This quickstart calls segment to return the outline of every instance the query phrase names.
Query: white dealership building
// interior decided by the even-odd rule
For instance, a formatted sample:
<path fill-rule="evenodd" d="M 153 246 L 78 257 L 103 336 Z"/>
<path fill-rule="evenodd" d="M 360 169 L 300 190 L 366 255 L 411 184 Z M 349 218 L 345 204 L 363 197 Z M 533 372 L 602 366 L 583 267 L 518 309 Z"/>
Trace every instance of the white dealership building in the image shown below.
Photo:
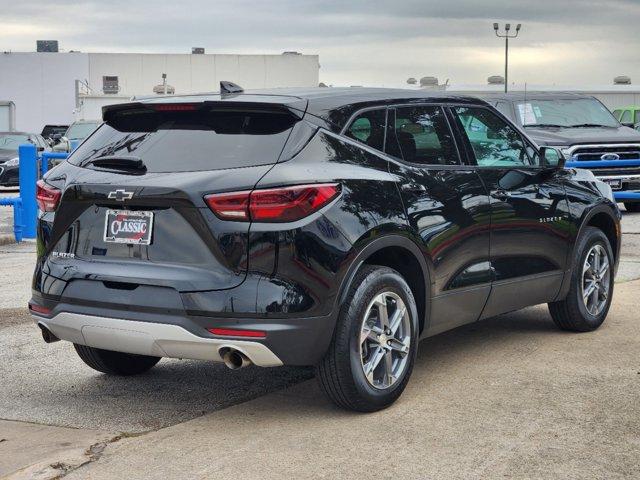
<path fill-rule="evenodd" d="M 0 105 L 13 105 L 0 110 L 0 115 L 10 115 L 12 119 L 0 118 L 0 125 L 9 125 L 15 130 L 40 132 L 45 124 L 68 124 L 79 119 L 94 120 L 99 118 L 102 105 L 127 101 L 134 96 L 144 96 L 167 92 L 180 94 L 217 91 L 221 80 L 231 81 L 245 88 L 312 87 L 319 84 L 319 59 L 317 55 L 303 55 L 296 52 L 286 52 L 281 55 L 187 54 L 131 54 L 127 53 L 35 52 L 21 53 L 5 52 L 0 54 Z"/>

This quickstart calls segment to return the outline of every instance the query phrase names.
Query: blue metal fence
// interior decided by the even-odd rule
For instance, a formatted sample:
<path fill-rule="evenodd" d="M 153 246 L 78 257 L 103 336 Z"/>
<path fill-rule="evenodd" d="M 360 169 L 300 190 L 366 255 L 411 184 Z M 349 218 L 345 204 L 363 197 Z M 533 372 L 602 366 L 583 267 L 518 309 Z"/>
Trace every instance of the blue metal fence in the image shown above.
<path fill-rule="evenodd" d="M 21 242 L 23 238 L 30 239 L 36 238 L 36 232 L 38 208 L 36 198 L 36 183 L 39 177 L 44 175 L 48 170 L 50 159 L 67 159 L 68 153 L 44 152 L 39 156 L 35 145 L 31 144 L 19 145 L 19 186 L 20 192 L 19 197 L 12 197 L 0 198 L 0 206 L 9 206 L 14 208 L 14 235 L 16 242 Z M 40 172 L 38 172 L 38 162 L 40 162 Z"/>

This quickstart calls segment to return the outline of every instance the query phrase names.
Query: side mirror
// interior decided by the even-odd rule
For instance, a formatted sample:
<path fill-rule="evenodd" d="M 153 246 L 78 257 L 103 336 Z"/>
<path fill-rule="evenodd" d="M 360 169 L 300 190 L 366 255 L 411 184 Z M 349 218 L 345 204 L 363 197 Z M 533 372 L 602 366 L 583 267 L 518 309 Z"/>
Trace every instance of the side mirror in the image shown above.
<path fill-rule="evenodd" d="M 552 167 L 560 169 L 564 168 L 566 163 L 566 159 L 563 153 L 559 150 L 555 148 L 546 146 L 540 148 L 539 153 L 540 158 L 542 166 L 548 167 Z"/>
<path fill-rule="evenodd" d="M 37 146 L 37 151 L 40 152 L 41 152 L 45 151 L 45 147 L 43 147 L 39 146 L 38 148 Z"/>

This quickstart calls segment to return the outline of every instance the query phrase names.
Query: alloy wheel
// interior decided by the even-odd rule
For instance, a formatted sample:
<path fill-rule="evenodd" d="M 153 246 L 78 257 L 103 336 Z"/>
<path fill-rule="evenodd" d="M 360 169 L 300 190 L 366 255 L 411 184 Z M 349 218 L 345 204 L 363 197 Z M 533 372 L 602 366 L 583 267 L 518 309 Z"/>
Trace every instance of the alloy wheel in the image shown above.
<path fill-rule="evenodd" d="M 582 271 L 582 299 L 588 313 L 593 316 L 597 316 L 606 308 L 610 289 L 611 275 L 611 269 L 607 253 L 604 247 L 599 244 L 592 246 L 585 258 Z"/>
<path fill-rule="evenodd" d="M 409 363 L 408 358 L 411 345 L 411 326 L 409 312 L 403 300 L 395 293 L 387 291 L 377 295 L 370 303 L 364 315 L 359 339 L 361 366 L 369 384 L 378 389 L 385 389 L 391 387 L 401 378 Z"/>

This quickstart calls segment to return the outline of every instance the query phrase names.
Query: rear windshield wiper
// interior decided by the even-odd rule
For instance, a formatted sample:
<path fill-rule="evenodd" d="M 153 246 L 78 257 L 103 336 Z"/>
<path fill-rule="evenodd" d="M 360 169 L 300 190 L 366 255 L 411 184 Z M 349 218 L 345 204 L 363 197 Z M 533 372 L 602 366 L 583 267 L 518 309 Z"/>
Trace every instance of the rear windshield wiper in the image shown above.
<path fill-rule="evenodd" d="M 80 166 L 84 166 L 91 165 L 102 168 L 118 170 L 146 172 L 146 166 L 141 158 L 130 156 L 104 156 L 96 158 L 90 159 L 82 163 Z"/>

